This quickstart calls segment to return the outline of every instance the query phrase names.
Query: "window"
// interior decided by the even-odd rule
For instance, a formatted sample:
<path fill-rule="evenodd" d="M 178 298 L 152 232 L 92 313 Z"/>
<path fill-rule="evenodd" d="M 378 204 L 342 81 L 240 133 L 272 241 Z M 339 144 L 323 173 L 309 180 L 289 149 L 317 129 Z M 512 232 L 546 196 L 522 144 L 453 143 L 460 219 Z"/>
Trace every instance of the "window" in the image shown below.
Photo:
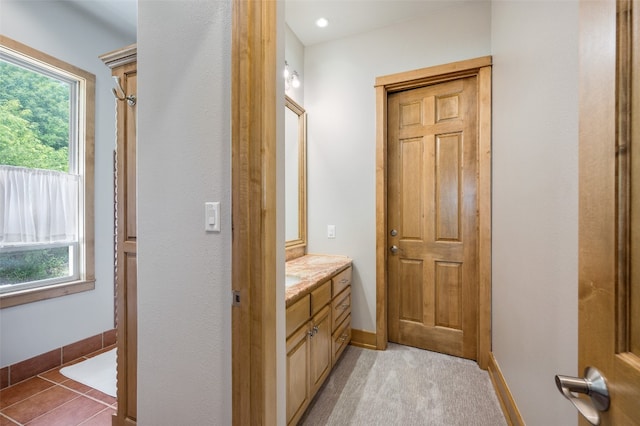
<path fill-rule="evenodd" d="M 0 308 L 64 295 L 94 288 L 93 184 L 94 103 L 95 77 L 89 73 L 0 35 Z"/>

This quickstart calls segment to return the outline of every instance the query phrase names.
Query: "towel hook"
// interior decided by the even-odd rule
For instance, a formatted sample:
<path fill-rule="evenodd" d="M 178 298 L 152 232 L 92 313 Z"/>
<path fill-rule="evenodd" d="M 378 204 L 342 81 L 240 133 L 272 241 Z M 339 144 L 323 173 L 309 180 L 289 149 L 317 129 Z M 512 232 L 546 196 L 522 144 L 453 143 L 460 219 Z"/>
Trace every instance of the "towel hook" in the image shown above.
<path fill-rule="evenodd" d="M 135 95 L 126 95 L 126 93 L 122 87 L 120 82 L 120 78 L 117 76 L 113 76 L 113 78 L 118 88 L 122 94 L 122 96 L 119 96 L 117 91 L 116 88 L 112 88 L 113 93 L 117 100 L 124 101 L 126 100 L 129 106 L 133 106 L 136 105 L 137 99 Z"/>

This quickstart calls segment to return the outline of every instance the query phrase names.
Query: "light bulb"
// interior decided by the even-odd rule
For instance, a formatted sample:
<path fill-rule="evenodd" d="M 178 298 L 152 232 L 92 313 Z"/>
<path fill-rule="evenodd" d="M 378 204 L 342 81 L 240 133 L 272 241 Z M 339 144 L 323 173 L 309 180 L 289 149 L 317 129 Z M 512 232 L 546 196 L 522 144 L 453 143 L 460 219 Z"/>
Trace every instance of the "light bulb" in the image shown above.
<path fill-rule="evenodd" d="M 316 20 L 316 24 L 319 28 L 323 28 L 327 27 L 328 23 L 328 20 L 325 18 L 320 18 Z"/>
<path fill-rule="evenodd" d="M 301 87 L 300 86 L 300 81 L 298 77 L 298 73 L 295 71 L 294 71 L 292 76 L 292 80 L 291 85 L 295 88 Z"/>
<path fill-rule="evenodd" d="M 287 79 L 288 79 L 290 74 L 289 71 L 288 63 L 285 60 L 285 67 L 283 73 L 284 78 Z"/>

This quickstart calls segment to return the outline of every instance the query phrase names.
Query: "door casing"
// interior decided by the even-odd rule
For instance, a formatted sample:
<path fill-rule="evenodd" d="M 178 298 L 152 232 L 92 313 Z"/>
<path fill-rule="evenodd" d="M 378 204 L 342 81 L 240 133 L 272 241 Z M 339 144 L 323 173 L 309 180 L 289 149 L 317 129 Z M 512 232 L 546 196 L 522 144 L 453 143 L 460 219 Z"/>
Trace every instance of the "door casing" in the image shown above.
<path fill-rule="evenodd" d="M 376 264 L 376 347 L 380 350 L 386 349 L 388 343 L 387 316 L 388 275 L 387 271 L 388 237 L 386 232 L 387 228 L 387 100 L 389 93 L 422 87 L 433 84 L 470 76 L 477 76 L 478 80 L 478 261 L 479 265 L 478 322 L 478 333 L 477 358 L 479 366 L 485 370 L 488 366 L 491 348 L 491 71 L 492 59 L 490 55 L 478 58 L 384 76 L 376 78 Z"/>
<path fill-rule="evenodd" d="M 277 2 L 234 0 L 232 18 L 232 89 L 231 93 L 232 115 L 232 286 L 234 301 L 232 312 L 232 425 L 277 425 L 277 415 L 276 302 L 276 193 L 271 190 L 276 184 L 276 111 L 283 107 L 284 95 L 276 94 L 277 64 Z"/>

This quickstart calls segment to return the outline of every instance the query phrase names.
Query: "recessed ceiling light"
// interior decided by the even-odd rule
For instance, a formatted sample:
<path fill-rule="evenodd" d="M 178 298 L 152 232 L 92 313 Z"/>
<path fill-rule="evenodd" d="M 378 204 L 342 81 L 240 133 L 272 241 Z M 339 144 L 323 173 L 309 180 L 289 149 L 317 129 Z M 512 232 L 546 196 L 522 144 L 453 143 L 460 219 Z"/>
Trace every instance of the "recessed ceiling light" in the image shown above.
<path fill-rule="evenodd" d="M 325 18 L 318 18 L 320 19 L 316 20 L 316 25 L 321 28 L 323 28 L 327 26 L 328 24 L 328 20 Z"/>

